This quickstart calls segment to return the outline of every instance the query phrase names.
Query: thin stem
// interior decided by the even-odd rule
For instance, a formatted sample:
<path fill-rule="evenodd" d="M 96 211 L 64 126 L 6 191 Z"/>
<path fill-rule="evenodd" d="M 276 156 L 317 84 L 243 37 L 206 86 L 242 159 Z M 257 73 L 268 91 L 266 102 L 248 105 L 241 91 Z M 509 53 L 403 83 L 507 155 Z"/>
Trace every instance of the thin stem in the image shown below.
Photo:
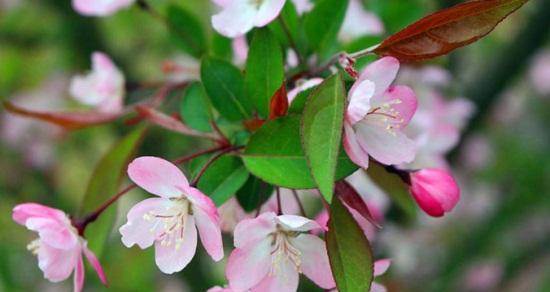
<path fill-rule="evenodd" d="M 349 57 L 353 59 L 355 59 L 359 58 L 373 54 L 374 50 L 376 50 L 380 45 L 381 44 L 377 44 L 362 50 L 348 54 L 346 55 Z"/>
<path fill-rule="evenodd" d="M 244 146 L 238 146 L 234 147 L 231 147 L 223 149 L 218 153 L 210 158 L 200 170 L 199 172 L 194 179 L 191 184 L 191 186 L 196 186 L 199 181 L 209 167 L 218 159 L 225 154 L 229 152 L 244 148 Z"/>
<path fill-rule="evenodd" d="M 306 214 L 305 210 L 301 201 L 296 190 L 293 189 L 291 190 L 296 201 L 299 207 L 301 214 L 303 217 L 307 217 Z"/>
<path fill-rule="evenodd" d="M 211 126 L 213 129 L 218 135 L 220 139 L 218 142 L 223 145 L 229 145 L 231 144 L 229 140 L 220 129 L 215 121 L 211 121 Z"/>
<path fill-rule="evenodd" d="M 257 205 L 255 217 L 258 217 L 261 211 L 262 203 L 267 188 L 267 184 L 262 181 L 259 182 L 261 183 L 259 197 Z"/>
<path fill-rule="evenodd" d="M 282 16 L 281 15 L 277 18 L 285 34 L 286 35 L 290 45 L 295 52 L 298 59 L 300 65 L 305 65 L 305 62 L 302 56 L 294 39 L 293 38 L 289 28 Z"/>
<path fill-rule="evenodd" d="M 276 187 L 276 191 L 277 207 L 277 213 L 278 215 L 282 215 L 282 208 L 280 192 L 280 188 L 278 187 Z"/>

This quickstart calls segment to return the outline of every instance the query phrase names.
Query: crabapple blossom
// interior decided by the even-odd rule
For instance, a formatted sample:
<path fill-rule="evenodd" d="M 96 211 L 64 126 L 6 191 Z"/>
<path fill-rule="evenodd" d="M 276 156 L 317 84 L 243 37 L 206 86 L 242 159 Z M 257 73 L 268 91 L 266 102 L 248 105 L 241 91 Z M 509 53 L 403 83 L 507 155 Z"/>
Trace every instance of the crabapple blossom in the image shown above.
<path fill-rule="evenodd" d="M 383 275 L 388 269 L 391 263 L 392 262 L 388 259 L 383 259 L 375 261 L 374 265 L 374 269 L 373 276 L 376 277 Z M 372 282 L 370 290 L 370 292 L 386 292 L 387 290 L 384 286 L 376 282 Z"/>
<path fill-rule="evenodd" d="M 73 77 L 70 87 L 70 94 L 77 100 L 87 105 L 95 107 L 102 112 L 121 112 L 123 105 L 123 99 L 125 91 L 125 80 L 123 75 L 107 55 L 100 52 L 94 52 L 92 55 L 92 70 L 87 76 L 77 76 Z"/>
<path fill-rule="evenodd" d="M 87 241 L 79 235 L 77 229 L 71 225 L 71 221 L 65 213 L 60 210 L 34 203 L 25 203 L 16 206 L 13 210 L 12 218 L 17 223 L 25 226 L 29 229 L 38 233 L 39 238 L 31 242 L 27 247 L 33 254 L 37 255 L 39 268 L 43 271 L 45 278 L 52 282 L 59 282 L 65 280 L 73 273 L 74 281 L 74 291 L 81 291 L 84 283 L 84 266 L 82 254 L 84 254 L 95 270 L 103 284 L 107 285 L 107 281 L 102 268 L 97 258 L 87 247 Z"/>
<path fill-rule="evenodd" d="M 453 209 L 460 199 L 460 190 L 455 180 L 447 171 L 433 168 L 420 169 L 422 170 L 415 171 L 410 174 L 410 186 L 409 190 L 420 207 L 429 215 L 435 217 L 440 217 L 444 215 L 444 213 L 449 212 Z"/>
<path fill-rule="evenodd" d="M 224 254 L 220 229 L 218 212 L 212 200 L 197 189 L 189 185 L 186 177 L 174 164 L 161 158 L 153 157 L 141 157 L 134 160 L 128 167 L 128 174 L 131 180 L 149 193 L 159 196 L 159 198 L 151 198 L 141 201 L 132 208 L 127 215 L 127 223 L 120 228 L 123 244 L 130 248 L 135 244 L 144 249 L 154 244 L 156 264 L 162 272 L 169 274 L 180 271 L 189 263 L 195 254 L 197 243 L 197 229 L 200 236 L 201 241 L 207 252 L 215 261 L 221 260 Z"/>
<path fill-rule="evenodd" d="M 133 4 L 136 0 L 73 0 L 72 3 L 74 9 L 79 13 L 86 16 L 107 16 L 113 14 L 119 10 L 128 7 Z"/>
<path fill-rule="evenodd" d="M 312 4 L 311 0 L 292 0 L 293 4 L 294 4 L 299 15 L 301 15 L 305 13 L 310 11 L 313 7 L 313 2 Z"/>
<path fill-rule="evenodd" d="M 415 142 L 407 137 L 402 130 L 408 124 L 416 110 L 417 104 L 415 93 L 408 86 L 390 86 L 395 78 L 399 68 L 399 61 L 392 57 L 385 57 L 367 66 L 348 94 L 349 101 L 344 126 L 345 133 L 343 141 L 345 150 L 352 161 L 364 168 L 368 167 L 369 156 L 382 163 L 388 165 L 410 162 L 414 159 L 416 151 Z"/>
<path fill-rule="evenodd" d="M 330 267 L 326 248 L 323 240 L 307 232 L 321 228 L 316 222 L 300 216 L 290 215 L 282 215 L 278 216 L 272 212 L 267 212 L 254 219 L 245 219 L 238 224 L 234 233 L 234 244 L 236 248 L 230 255 L 226 269 L 226 276 L 229 282 L 229 287 L 234 291 L 269 291 L 276 292 L 297 291 L 299 279 L 299 273 L 303 273 L 316 284 L 325 289 L 335 288 L 335 284 Z"/>
<path fill-rule="evenodd" d="M 285 4 L 286 0 L 256 0 L 252 1 L 248 0 L 235 0 L 231 1 L 223 0 L 213 0 L 217 5 L 221 7 L 221 11 L 212 17 L 212 24 L 215 30 L 224 36 L 232 38 L 244 35 L 254 27 L 262 27 L 268 24 L 277 17 Z"/>
<path fill-rule="evenodd" d="M 377 16 L 365 10 L 360 0 L 350 0 L 344 21 L 340 30 L 339 39 L 347 42 L 362 36 L 369 35 L 378 35 L 384 33 L 384 26 Z"/>

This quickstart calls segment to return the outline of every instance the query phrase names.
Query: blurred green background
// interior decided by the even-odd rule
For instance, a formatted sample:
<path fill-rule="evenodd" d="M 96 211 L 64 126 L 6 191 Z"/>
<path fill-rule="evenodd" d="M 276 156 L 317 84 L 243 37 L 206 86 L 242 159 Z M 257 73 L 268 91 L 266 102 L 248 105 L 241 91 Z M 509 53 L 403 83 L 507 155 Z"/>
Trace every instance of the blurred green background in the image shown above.
<path fill-rule="evenodd" d="M 384 283 L 390 291 L 550 291 L 550 141 L 550 91 L 540 90 L 540 83 L 550 84 L 550 74 L 534 70 L 545 54 L 550 54 L 550 0 L 532 0 L 519 11 L 507 19 L 488 38 L 429 63 L 448 69 L 454 77 L 447 93 L 451 96 L 464 96 L 476 103 L 477 111 L 464 132 L 462 142 L 449 156 L 463 191 L 463 197 L 455 211 L 442 219 L 433 219 L 420 214 L 413 219 L 390 215 L 374 246 L 376 255 L 393 258 L 390 272 L 376 281 Z M 0 99 L 23 100 L 47 106 L 57 103 L 67 104 L 67 82 L 72 75 L 88 70 L 91 51 L 103 51 L 108 53 L 130 81 L 162 81 L 162 63 L 181 54 L 163 25 L 135 5 L 112 16 L 103 18 L 82 17 L 73 11 L 68 1 L 53 0 L 39 1 L 0 0 Z M 29 127 L 9 123 L 2 109 L 2 139 L 0 148 L 0 291 L 69 291 L 73 281 L 51 284 L 44 280 L 34 257 L 25 247 L 35 235 L 11 221 L 11 209 L 20 202 L 35 201 L 69 211 L 77 210 L 95 165 L 110 146 L 129 130 L 122 122 L 69 133 L 58 133 L 55 129 L 34 124 Z M 161 274 L 155 266 L 151 250 L 125 249 L 115 228 L 102 260 L 111 284 L 110 291 L 204 291 L 214 285 L 224 284 L 223 263 L 214 265 L 199 247 L 198 255 L 184 271 L 171 276 Z M 454 1 L 408 0 L 369 0 L 364 2 L 368 9 L 380 16 L 388 33 L 394 32 L 436 9 L 451 5 Z M 197 149 L 197 142 L 154 127 L 148 135 L 139 153 L 174 158 Z M 151 1 L 155 10 L 162 12 L 169 3 L 179 5 L 199 18 L 205 28 L 209 27 L 209 17 L 214 10 L 207 0 Z M 146 195 L 135 190 L 121 201 L 118 227 L 130 205 Z M 105 291 L 93 273 L 87 273 L 87 291 Z M 130 92 L 126 103 L 151 95 L 151 91 Z M 317 291 L 303 279 L 301 290 Z M 225 239 L 229 251 L 231 238 Z"/>

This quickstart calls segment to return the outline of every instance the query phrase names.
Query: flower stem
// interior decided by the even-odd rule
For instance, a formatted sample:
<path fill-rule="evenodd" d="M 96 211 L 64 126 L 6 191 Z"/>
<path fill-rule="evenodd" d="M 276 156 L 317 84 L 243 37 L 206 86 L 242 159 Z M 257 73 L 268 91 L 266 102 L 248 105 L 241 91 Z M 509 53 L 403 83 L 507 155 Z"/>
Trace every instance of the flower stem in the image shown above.
<path fill-rule="evenodd" d="M 305 210 L 296 190 L 293 189 L 291 190 L 296 201 L 299 207 L 301 214 L 303 217 L 307 217 L 306 214 Z"/>
<path fill-rule="evenodd" d="M 197 184 L 206 171 L 212 164 L 213 163 L 222 156 L 227 153 L 230 152 L 244 148 L 244 146 L 229 147 L 225 146 L 227 147 L 222 148 L 220 152 L 211 157 L 200 170 L 190 185 L 194 187 L 196 187 Z"/>
<path fill-rule="evenodd" d="M 277 207 L 277 215 L 282 215 L 282 208 L 280 192 L 280 188 L 278 187 L 276 187 L 276 191 Z"/>

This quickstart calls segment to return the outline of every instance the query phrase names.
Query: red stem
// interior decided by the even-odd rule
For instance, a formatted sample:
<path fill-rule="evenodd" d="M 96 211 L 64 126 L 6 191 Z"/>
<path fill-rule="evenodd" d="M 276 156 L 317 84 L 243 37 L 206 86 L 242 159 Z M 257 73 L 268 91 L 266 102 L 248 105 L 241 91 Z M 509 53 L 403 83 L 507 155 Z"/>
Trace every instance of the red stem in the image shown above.
<path fill-rule="evenodd" d="M 229 152 L 244 148 L 244 146 L 238 146 L 234 147 L 231 147 L 223 149 L 218 153 L 210 158 L 200 170 L 190 185 L 196 187 L 197 184 L 203 175 L 210 166 L 218 159 L 225 154 Z"/>

